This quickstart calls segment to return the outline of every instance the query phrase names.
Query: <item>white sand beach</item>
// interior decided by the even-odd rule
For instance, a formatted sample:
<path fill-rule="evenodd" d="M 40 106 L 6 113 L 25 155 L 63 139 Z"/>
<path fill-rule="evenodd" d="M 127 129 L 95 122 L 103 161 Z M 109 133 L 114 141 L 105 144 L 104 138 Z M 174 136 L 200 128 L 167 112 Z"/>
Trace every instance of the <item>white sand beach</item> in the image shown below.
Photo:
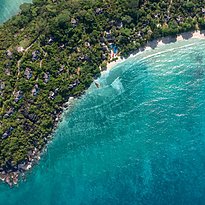
<path fill-rule="evenodd" d="M 142 52 L 147 50 L 154 49 L 159 46 L 162 45 L 163 45 L 176 42 L 177 41 L 187 40 L 191 38 L 200 39 L 205 39 L 205 31 L 195 31 L 193 32 L 188 32 L 182 33 L 175 38 L 176 37 L 164 37 L 157 40 L 154 40 L 147 43 L 146 46 L 140 48 L 135 54 L 131 54 L 129 57 L 134 57 L 140 52 Z M 123 58 L 122 59 L 119 55 L 118 60 L 114 61 L 111 62 L 107 64 L 107 70 L 100 73 L 102 74 L 108 71 L 114 67 L 118 64 L 121 63 L 127 59 Z"/>

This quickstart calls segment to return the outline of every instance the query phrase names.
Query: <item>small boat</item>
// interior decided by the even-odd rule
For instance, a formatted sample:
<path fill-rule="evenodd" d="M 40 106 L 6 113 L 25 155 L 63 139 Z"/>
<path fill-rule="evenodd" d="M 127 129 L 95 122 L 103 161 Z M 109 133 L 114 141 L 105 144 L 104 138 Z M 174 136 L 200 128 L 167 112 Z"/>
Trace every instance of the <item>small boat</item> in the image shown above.
<path fill-rule="evenodd" d="M 101 85 L 97 82 L 95 82 L 96 87 L 99 88 L 100 86 Z"/>

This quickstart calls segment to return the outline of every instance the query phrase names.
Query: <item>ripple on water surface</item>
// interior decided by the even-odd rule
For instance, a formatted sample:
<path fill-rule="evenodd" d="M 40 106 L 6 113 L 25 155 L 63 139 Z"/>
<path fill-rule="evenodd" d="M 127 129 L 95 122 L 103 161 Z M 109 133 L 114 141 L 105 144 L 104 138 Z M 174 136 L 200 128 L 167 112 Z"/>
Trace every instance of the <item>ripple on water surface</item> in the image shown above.
<path fill-rule="evenodd" d="M 204 132 L 205 122 L 205 41 L 192 39 L 163 46 L 151 51 L 144 52 L 135 57 L 129 59 L 99 79 L 101 87 L 97 89 L 93 84 L 87 92 L 65 116 L 55 134 L 54 141 L 50 144 L 47 152 L 41 161 L 28 176 L 26 182 L 11 190 L 4 186 L 0 186 L 0 204 L 15 205 L 21 204 L 64 205 L 136 205 L 140 204 L 159 205 L 171 204 L 176 205 L 187 204 L 204 204 L 205 198 L 205 136 Z"/>

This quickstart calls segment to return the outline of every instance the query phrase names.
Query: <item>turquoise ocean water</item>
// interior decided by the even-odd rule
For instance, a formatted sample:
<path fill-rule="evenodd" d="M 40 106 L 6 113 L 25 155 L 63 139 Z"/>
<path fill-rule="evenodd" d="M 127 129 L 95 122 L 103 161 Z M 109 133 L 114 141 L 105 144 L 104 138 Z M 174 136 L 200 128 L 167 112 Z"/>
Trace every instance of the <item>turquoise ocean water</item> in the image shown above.
<path fill-rule="evenodd" d="M 16 187 L 11 189 L 5 185 L 0 185 L 0 205 L 7 205 L 146 205 L 203 205 L 205 201 L 205 40 L 190 39 L 158 47 L 154 50 L 144 52 L 116 66 L 113 70 L 102 76 L 99 80 L 101 86 L 98 90 L 93 84 L 82 98 L 76 102 L 69 112 L 65 113 L 63 120 L 56 131 L 54 139 L 43 156 L 40 162 L 27 176 L 26 182 L 22 182 Z"/>
<path fill-rule="evenodd" d="M 0 23 L 4 22 L 19 11 L 19 6 L 23 3 L 29 3 L 33 0 L 0 0 Z"/>

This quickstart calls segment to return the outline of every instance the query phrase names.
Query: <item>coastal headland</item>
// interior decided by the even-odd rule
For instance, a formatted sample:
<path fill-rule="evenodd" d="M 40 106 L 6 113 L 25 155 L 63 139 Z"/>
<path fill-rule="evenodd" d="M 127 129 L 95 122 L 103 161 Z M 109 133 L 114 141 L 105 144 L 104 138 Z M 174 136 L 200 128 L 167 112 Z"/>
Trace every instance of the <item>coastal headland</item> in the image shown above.
<path fill-rule="evenodd" d="M 70 105 L 67 100 L 80 97 L 92 83 L 96 79 L 105 71 L 110 69 L 123 60 L 147 49 L 154 49 L 159 45 L 174 42 L 178 40 L 193 38 L 204 38 L 205 18 L 204 3 L 192 0 L 182 4 L 176 1 L 165 2 L 161 0 L 157 2 L 147 1 L 96 1 L 39 1 L 35 0 L 32 4 L 24 4 L 20 6 L 21 12 L 0 26 L 0 151 L 0 178 L 11 186 L 17 183 L 19 177 L 32 167 L 40 158 L 41 154 L 52 137 L 51 136 L 61 118 L 64 108 Z"/>

